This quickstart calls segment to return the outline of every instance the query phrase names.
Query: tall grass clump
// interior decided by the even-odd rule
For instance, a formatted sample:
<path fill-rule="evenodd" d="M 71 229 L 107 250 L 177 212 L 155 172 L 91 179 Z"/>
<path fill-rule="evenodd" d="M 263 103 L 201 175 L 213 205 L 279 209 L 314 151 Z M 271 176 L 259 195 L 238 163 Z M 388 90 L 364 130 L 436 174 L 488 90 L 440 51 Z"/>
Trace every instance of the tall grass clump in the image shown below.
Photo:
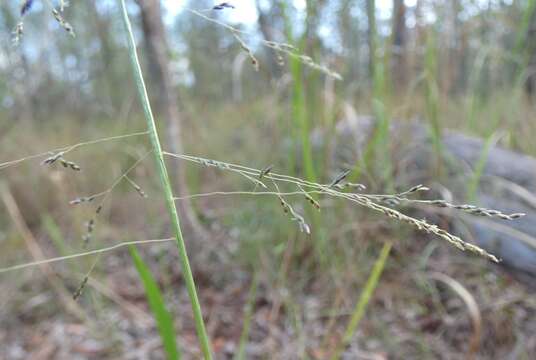
<path fill-rule="evenodd" d="M 439 108 L 439 89 L 437 80 L 438 68 L 436 35 L 434 29 L 430 29 L 427 34 L 427 37 L 425 53 L 425 93 L 426 115 L 429 122 L 431 137 L 437 162 L 435 163 L 438 174 L 441 174 L 442 156 L 442 131 L 439 116 L 440 109 Z"/>
<path fill-rule="evenodd" d="M 522 17 L 517 36 L 515 47 L 513 52 L 518 61 L 517 60 L 516 72 L 517 78 L 522 78 L 526 75 L 524 73 L 527 68 L 527 63 L 529 62 L 530 52 L 532 50 L 530 46 L 526 47 L 528 32 L 529 26 L 530 26 L 531 18 L 536 10 L 536 0 L 528 0 L 524 11 L 523 12 Z"/>
<path fill-rule="evenodd" d="M 308 112 L 308 103 L 306 95 L 304 76 L 304 66 L 298 57 L 292 57 L 289 62 L 290 72 L 292 77 L 290 123 L 292 125 L 291 130 L 293 137 L 292 161 L 290 163 L 290 173 L 295 172 L 298 163 L 298 159 L 295 154 L 295 144 L 300 144 L 301 156 L 301 163 L 303 167 L 303 172 L 306 179 L 312 181 L 316 181 L 316 174 L 313 153 L 310 141 L 310 132 L 311 128 L 310 119 L 310 115 Z M 304 47 L 306 43 L 305 33 L 301 38 L 296 38 L 294 26 L 287 13 L 288 9 L 282 3 L 282 13 L 284 22 L 285 36 L 294 47 L 296 43 L 300 47 Z"/>
<path fill-rule="evenodd" d="M 366 174 L 371 178 L 377 176 L 390 187 L 392 187 L 392 169 L 391 160 L 386 150 L 389 146 L 389 138 L 390 116 L 389 109 L 390 97 L 388 71 L 390 58 L 387 51 L 388 45 L 385 43 L 380 44 L 376 23 L 376 2 L 373 0 L 367 0 L 367 14 L 369 29 L 369 61 L 370 83 L 370 104 L 374 118 L 376 119 L 372 135 L 364 150 L 363 156 L 357 162 L 351 176 L 352 181 L 357 181 L 362 175 Z M 382 50 L 378 45 L 383 45 Z M 376 165 L 381 163 L 381 167 Z"/>
<path fill-rule="evenodd" d="M 135 80 L 139 98 L 143 108 L 152 148 L 157 172 L 160 179 L 162 190 L 178 248 L 179 256 L 184 279 L 190 299 L 197 333 L 203 354 L 206 359 L 212 359 L 212 354 L 207 333 L 205 327 L 200 304 L 182 233 L 179 219 L 170 180 L 164 159 L 159 137 L 148 96 L 141 68 L 136 49 L 136 44 L 125 2 L 125 0 L 120 0 L 123 21 L 127 35 L 128 49 L 132 70 Z"/>
<path fill-rule="evenodd" d="M 310 80 L 311 75 L 306 73 L 306 69 L 299 57 L 293 57 L 289 59 L 289 67 L 292 80 L 291 91 L 291 107 L 290 111 L 291 139 L 292 148 L 289 170 L 291 174 L 298 175 L 298 164 L 301 164 L 303 177 L 307 180 L 313 182 L 317 181 L 317 172 L 314 164 L 321 163 L 316 161 L 310 139 L 311 129 L 315 124 L 311 121 L 314 110 L 320 108 L 317 103 L 320 99 L 315 98 L 316 92 L 307 86 L 306 78 Z M 285 34 L 289 42 L 294 45 L 296 44 L 301 48 L 305 48 L 307 43 L 307 34 L 305 30 L 301 37 L 295 36 L 295 28 L 289 17 L 288 10 L 283 3 L 281 7 L 283 17 Z M 326 262 L 326 236 L 321 232 L 317 232 L 313 238 L 313 243 L 317 256 L 323 264 Z M 321 228 L 321 218 L 317 212 L 307 209 L 307 213 L 311 216 L 313 226 L 317 228 Z M 297 156 L 298 144 L 301 154 L 301 158 Z M 303 25 L 307 27 L 307 17 Z"/>

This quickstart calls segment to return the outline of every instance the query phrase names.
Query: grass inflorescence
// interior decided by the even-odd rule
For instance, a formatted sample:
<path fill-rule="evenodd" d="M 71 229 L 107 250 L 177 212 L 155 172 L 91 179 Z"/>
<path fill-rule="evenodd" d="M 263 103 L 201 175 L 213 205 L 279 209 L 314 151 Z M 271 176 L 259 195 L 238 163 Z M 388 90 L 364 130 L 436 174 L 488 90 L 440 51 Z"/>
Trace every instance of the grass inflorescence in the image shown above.
<path fill-rule="evenodd" d="M 282 55 L 285 55 L 303 64 L 308 67 L 321 72 L 338 80 L 342 80 L 342 76 L 340 74 L 324 65 L 315 62 L 310 56 L 300 53 L 298 49 L 293 45 L 291 44 L 263 39 L 261 39 L 262 45 L 275 51 L 277 55 L 277 63 L 283 65 Z M 188 8 L 184 8 L 189 12 L 206 20 L 224 28 L 230 32 L 237 41 L 242 49 L 250 59 L 252 64 L 256 70 L 259 70 L 259 63 L 252 50 L 243 39 L 241 35 L 248 35 L 248 33 L 223 22 L 203 14 L 204 10 L 197 10 Z"/>
<path fill-rule="evenodd" d="M 452 204 L 442 199 L 432 200 L 409 199 L 408 195 L 428 190 L 428 188 L 422 185 L 415 186 L 401 193 L 389 195 L 371 194 L 360 192 L 349 192 L 344 189 L 363 189 L 363 185 L 350 183 L 346 184 L 341 183 L 349 172 L 344 172 L 337 176 L 330 184 L 321 184 L 286 175 L 276 173 L 272 170 L 266 174 L 264 170 L 194 156 L 164 152 L 165 155 L 198 164 L 236 173 L 255 183 L 265 189 L 270 189 L 272 184 L 274 190 L 263 192 L 267 195 L 273 195 L 277 197 L 286 213 L 291 214 L 291 219 L 297 221 L 301 231 L 310 232 L 310 228 L 302 216 L 296 213 L 283 196 L 301 194 L 307 198 L 312 194 L 322 195 L 345 199 L 386 216 L 409 224 L 421 231 L 435 235 L 462 250 L 466 250 L 487 258 L 495 262 L 499 262 L 498 258 L 479 247 L 463 240 L 459 237 L 424 220 L 407 215 L 398 210 L 389 207 L 386 203 L 395 204 L 402 202 L 407 203 L 424 204 L 441 207 L 445 207 L 463 211 L 473 215 L 489 217 L 495 217 L 505 220 L 514 220 L 525 215 L 521 213 L 506 214 L 497 210 L 488 209 L 466 204 L 460 205 Z M 299 190 L 285 193 L 280 191 L 278 184 L 293 184 Z M 242 192 L 242 194 L 255 194 L 255 192 Z M 185 198 L 175 198 L 180 200 Z M 231 194 L 239 194 L 235 192 Z"/>
<path fill-rule="evenodd" d="M 75 34 L 73 26 L 65 19 L 63 14 L 65 9 L 68 5 L 68 1 L 60 0 L 60 4 L 59 8 L 54 7 L 50 0 L 45 0 L 46 4 L 51 8 L 51 13 L 56 22 L 70 35 L 75 38 Z M 24 31 L 24 18 L 32 9 L 35 3 L 35 0 L 23 0 L 20 6 L 20 19 L 17 23 L 13 32 L 13 44 L 18 45 L 23 37 Z"/>

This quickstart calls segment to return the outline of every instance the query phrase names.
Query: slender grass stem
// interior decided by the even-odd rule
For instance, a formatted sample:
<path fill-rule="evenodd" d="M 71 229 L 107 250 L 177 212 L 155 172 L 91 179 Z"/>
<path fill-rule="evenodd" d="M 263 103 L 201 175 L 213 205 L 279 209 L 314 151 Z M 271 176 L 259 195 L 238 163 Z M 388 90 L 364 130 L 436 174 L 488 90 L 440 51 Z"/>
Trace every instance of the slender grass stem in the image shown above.
<path fill-rule="evenodd" d="M 256 299 L 256 295 L 258 286 L 258 277 L 256 273 L 254 273 L 250 288 L 248 294 L 247 303 L 246 303 L 244 311 L 242 332 L 240 337 L 238 349 L 235 355 L 234 360 L 242 360 L 246 359 L 246 345 L 249 337 L 251 320 L 254 310 L 254 304 Z"/>
<path fill-rule="evenodd" d="M 357 329 L 359 324 L 365 313 L 365 311 L 378 284 L 380 277 L 384 270 L 385 264 L 390 252 L 392 244 L 390 243 L 385 243 L 382 248 L 379 257 L 378 257 L 368 278 L 362 293 L 357 303 L 354 311 L 348 324 L 344 335 L 342 341 L 336 349 L 330 360 L 336 360 L 340 358 L 343 350 L 350 342 Z"/>
<path fill-rule="evenodd" d="M 127 35 L 129 53 L 132 69 L 135 79 L 136 85 L 143 108 L 156 163 L 157 171 L 159 175 L 168 211 L 177 243 L 182 270 L 184 279 L 190 299 L 197 333 L 202 351 L 205 359 L 212 359 L 212 355 L 209 342 L 202 315 L 201 307 L 198 298 L 192 272 L 190 266 L 185 244 L 182 234 L 177 210 L 167 169 L 164 161 L 162 149 L 153 115 L 136 49 L 136 45 L 131 25 L 126 6 L 125 0 L 120 0 L 122 11 L 122 15 Z"/>
<path fill-rule="evenodd" d="M 139 132 L 121 135 L 114 136 L 93 140 L 82 142 L 76 144 L 53 149 L 37 154 L 30 155 L 14 160 L 4 162 L 0 163 L 0 170 L 19 164 L 25 161 L 42 157 L 49 156 L 53 153 L 62 152 L 64 155 L 80 147 L 91 145 L 122 139 L 133 137 L 136 137 L 149 134 L 146 130 L 143 132 Z"/>
<path fill-rule="evenodd" d="M 8 267 L 0 268 L 0 274 L 8 272 L 30 268 L 45 264 L 47 264 L 69 260 L 75 259 L 92 255 L 96 255 L 112 251 L 126 246 L 133 245 L 140 245 L 162 243 L 172 241 L 175 239 L 173 238 L 165 238 L 161 239 L 156 239 L 138 240 L 121 242 L 108 247 L 101 248 L 78 253 L 65 255 L 57 257 L 52 258 L 48 258 L 36 261 L 14 265 Z"/>

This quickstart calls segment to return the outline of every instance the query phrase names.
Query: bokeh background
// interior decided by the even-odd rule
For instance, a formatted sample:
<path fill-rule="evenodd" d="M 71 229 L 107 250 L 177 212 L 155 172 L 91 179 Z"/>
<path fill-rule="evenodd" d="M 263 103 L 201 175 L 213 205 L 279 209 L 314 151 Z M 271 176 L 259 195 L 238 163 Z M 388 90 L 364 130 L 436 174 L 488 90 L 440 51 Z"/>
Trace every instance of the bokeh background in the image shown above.
<path fill-rule="evenodd" d="M 536 355 L 536 209 L 536 32 L 536 0 L 407 0 L 233 1 L 219 9 L 213 1 L 127 0 L 149 93 L 166 150 L 263 169 L 272 164 L 274 171 L 329 185 L 343 169 L 351 169 L 351 180 L 365 184 L 367 193 L 394 193 L 422 183 L 432 189 L 422 198 L 443 198 L 458 204 L 472 203 L 508 212 L 525 212 L 528 217 L 512 222 L 499 219 L 482 223 L 444 208 L 399 204 L 388 204 L 414 216 L 427 219 L 505 259 L 499 266 L 404 224 L 339 199 L 318 197 L 320 213 L 303 198 L 287 198 L 311 227 L 311 234 L 303 233 L 281 208 L 278 197 L 209 196 L 177 201 L 208 330 L 216 359 L 326 359 L 337 350 L 383 243 L 392 243 L 392 250 L 360 324 L 342 351 L 346 359 L 534 359 Z M 80 172 L 57 164 L 43 165 L 48 151 L 79 143 L 145 131 L 143 114 L 132 76 L 118 1 L 12 1 L 0 3 L 0 267 L 83 252 L 127 241 L 171 237 L 170 226 L 152 159 L 147 138 L 144 134 L 78 146 L 64 157 L 80 167 Z M 104 254 L 0 273 L 0 359 L 158 359 L 167 357 L 138 272 L 126 247 Z M 201 358 L 174 242 L 140 245 L 137 250 L 159 286 L 171 317 L 183 358 Z M 178 197 L 215 191 L 252 191 L 252 182 L 219 169 L 166 158 Z M 96 218 L 96 202 L 71 205 L 71 200 L 110 190 Z M 71 297 L 89 272 L 87 284 L 74 301 Z M 120 176 L 141 158 L 126 180 Z M 53 18 L 53 5 L 65 22 Z"/>

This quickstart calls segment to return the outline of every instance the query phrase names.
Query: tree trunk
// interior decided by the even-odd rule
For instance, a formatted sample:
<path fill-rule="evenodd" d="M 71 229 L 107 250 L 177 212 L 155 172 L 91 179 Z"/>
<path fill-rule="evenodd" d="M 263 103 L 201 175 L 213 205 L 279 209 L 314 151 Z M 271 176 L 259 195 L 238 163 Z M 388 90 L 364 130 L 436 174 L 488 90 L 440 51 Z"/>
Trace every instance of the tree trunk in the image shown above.
<path fill-rule="evenodd" d="M 393 79 L 396 87 L 402 88 L 405 86 L 406 78 L 406 13 L 406 7 L 403 0 L 394 0 L 393 5 Z"/>
<path fill-rule="evenodd" d="M 348 62 L 347 75 L 343 77 L 351 80 L 350 81 L 359 77 L 359 72 L 360 68 L 359 64 L 361 39 L 361 31 L 359 31 L 359 25 L 360 17 L 352 14 L 352 8 L 355 2 L 354 0 L 345 0 L 340 2 L 340 6 L 337 12 L 338 24 L 338 32 L 340 33 L 343 49 L 346 49 L 346 54 L 347 58 L 352 60 Z"/>
<path fill-rule="evenodd" d="M 116 94 L 117 92 L 112 88 L 112 84 L 119 83 L 114 81 L 115 72 L 113 66 L 113 61 L 114 47 L 112 41 L 114 40 L 109 35 L 111 32 L 111 21 L 100 14 L 94 1 L 90 1 L 86 3 L 89 18 L 93 21 L 93 28 L 99 41 L 99 45 L 100 49 L 99 54 L 101 60 L 99 66 L 97 66 L 99 73 L 107 75 L 98 77 L 98 88 L 103 88 L 106 94 L 104 101 L 107 101 L 107 110 L 113 110 L 118 102 L 114 101 L 118 98 Z"/>
<path fill-rule="evenodd" d="M 311 1 L 313 0 L 306 0 L 306 22 L 305 27 L 306 47 L 306 52 L 311 56 L 316 56 L 319 51 L 321 46 L 321 42 L 318 33 L 318 29 L 321 15 L 323 11 L 325 4 L 325 0 Z"/>
<path fill-rule="evenodd" d="M 264 40 L 269 41 L 274 41 L 273 29 L 271 23 L 273 23 L 273 17 L 268 13 L 263 10 L 260 4 L 260 0 L 256 0 L 256 7 L 258 15 L 258 22 L 260 30 L 263 36 Z M 271 51 L 267 51 L 268 59 L 267 59 L 270 69 L 270 73 L 272 77 L 279 77 L 281 74 L 281 68 L 278 64 L 275 52 Z M 274 3 L 269 6 L 276 7 L 278 4 Z M 272 9 L 269 13 L 273 13 Z"/>
<path fill-rule="evenodd" d="M 368 24 L 367 37 L 368 46 L 369 52 L 369 75 L 373 82 L 375 72 L 376 58 L 376 29 L 375 6 L 375 0 L 366 0 L 366 8 Z"/>
<path fill-rule="evenodd" d="M 320 55 L 322 46 L 318 31 L 321 15 L 324 9 L 325 4 L 325 0 L 320 0 L 316 1 L 310 0 L 306 0 L 306 9 L 305 30 L 301 44 L 304 48 L 306 54 L 317 61 L 320 61 Z M 322 107 L 321 85 L 322 78 L 318 72 L 312 72 L 307 69 L 302 67 L 302 72 L 304 81 L 303 86 L 307 116 L 311 123 L 316 124 L 321 121 Z"/>
<path fill-rule="evenodd" d="M 181 137 L 181 126 L 178 102 L 178 95 L 176 89 L 171 82 L 171 75 L 168 58 L 169 49 L 161 12 L 160 0 L 138 0 L 140 11 L 145 44 L 150 72 L 151 79 L 157 87 L 156 103 L 157 107 L 157 113 L 165 115 L 166 122 L 167 145 L 171 153 L 182 153 L 183 149 Z M 206 232 L 198 221 L 190 202 L 186 200 L 181 200 L 178 205 L 181 219 L 186 229 L 192 231 L 196 236 L 206 237 Z M 171 169 L 171 175 L 174 180 L 175 190 L 179 196 L 184 196 L 186 192 L 186 177 L 179 161 Z"/>
<path fill-rule="evenodd" d="M 533 96 L 536 92 L 536 6 L 533 6 L 529 24 L 526 37 L 526 47 L 528 52 L 527 73 L 525 87 L 526 92 L 529 96 Z"/>

